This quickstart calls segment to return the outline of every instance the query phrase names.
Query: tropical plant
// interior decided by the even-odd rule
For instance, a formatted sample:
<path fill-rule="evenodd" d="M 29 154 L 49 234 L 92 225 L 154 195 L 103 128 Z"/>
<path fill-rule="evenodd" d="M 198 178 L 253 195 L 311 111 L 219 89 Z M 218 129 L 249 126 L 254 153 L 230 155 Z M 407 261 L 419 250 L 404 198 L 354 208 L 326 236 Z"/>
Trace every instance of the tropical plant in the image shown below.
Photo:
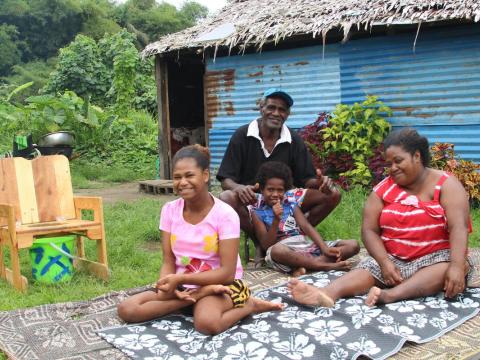
<path fill-rule="evenodd" d="M 480 204 L 480 164 L 477 164 L 471 161 L 460 160 L 455 154 L 454 145 L 450 143 L 436 143 L 430 148 L 431 160 L 430 166 L 449 172 L 455 175 L 462 184 L 467 192 L 472 203 L 477 205 Z"/>
<path fill-rule="evenodd" d="M 384 168 L 383 160 L 381 155 L 382 147 L 381 143 L 390 130 L 391 126 L 382 116 L 391 116 L 391 110 L 374 96 L 368 96 L 362 104 L 357 103 L 350 105 L 338 104 L 331 115 L 320 114 L 316 122 L 303 128 L 300 133 L 312 153 L 315 163 L 322 171 L 331 176 L 344 188 L 354 185 L 368 186 L 377 182 L 381 179 Z"/>

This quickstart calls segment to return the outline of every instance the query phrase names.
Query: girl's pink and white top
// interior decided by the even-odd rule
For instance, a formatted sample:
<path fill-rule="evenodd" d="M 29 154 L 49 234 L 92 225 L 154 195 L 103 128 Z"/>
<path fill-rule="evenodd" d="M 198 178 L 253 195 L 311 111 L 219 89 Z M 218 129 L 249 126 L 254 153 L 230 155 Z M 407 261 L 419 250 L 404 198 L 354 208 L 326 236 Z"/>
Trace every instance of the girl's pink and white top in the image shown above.
<path fill-rule="evenodd" d="M 206 216 L 200 223 L 193 225 L 185 221 L 183 215 L 184 201 L 182 198 L 166 203 L 161 210 L 160 223 L 160 230 L 170 233 L 171 247 L 176 259 L 176 273 L 190 273 L 199 272 L 220 268 L 220 257 L 218 252 L 219 242 L 228 239 L 240 238 L 240 223 L 239 218 L 234 209 L 227 204 L 213 196 L 214 201 L 214 205 Z M 237 255 L 236 273 L 234 278 L 241 279 L 243 272 L 241 261 L 239 255 Z M 186 287 L 194 287 L 193 285 L 189 286 L 185 284 Z"/>

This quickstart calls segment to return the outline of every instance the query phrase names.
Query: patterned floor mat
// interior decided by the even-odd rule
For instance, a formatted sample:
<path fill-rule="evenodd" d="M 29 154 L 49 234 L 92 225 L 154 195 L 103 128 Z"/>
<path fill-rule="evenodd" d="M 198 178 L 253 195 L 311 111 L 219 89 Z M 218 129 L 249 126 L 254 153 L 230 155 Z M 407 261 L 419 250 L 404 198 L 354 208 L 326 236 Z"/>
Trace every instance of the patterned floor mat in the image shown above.
<path fill-rule="evenodd" d="M 0 312 L 0 349 L 8 355 L 13 360 L 49 359 L 102 360 L 112 359 L 125 360 L 127 357 L 98 336 L 95 332 L 103 328 L 121 325 L 121 321 L 116 314 L 116 305 L 128 296 L 146 289 L 141 287 L 124 291 L 113 292 L 88 301 L 43 305 L 37 307 L 6 312 Z M 424 344 L 418 344 L 408 343 L 396 354 L 391 358 L 404 360 L 419 359 L 431 359 L 435 360 L 457 358 L 465 358 L 480 353 L 480 316 L 477 315 L 457 328 L 434 340 Z M 267 269 L 248 269 L 245 276 L 254 291 L 277 285 L 286 281 L 287 277 Z M 476 249 L 471 252 L 477 268 L 476 280 L 480 285 L 480 249 Z"/>
<path fill-rule="evenodd" d="M 333 309 L 318 307 L 308 307 L 299 305 L 289 297 L 286 283 L 274 287 L 256 292 L 256 296 L 262 299 L 286 304 L 282 312 L 268 312 L 248 317 L 230 329 L 216 336 L 204 336 L 193 329 L 193 317 L 182 315 L 171 315 L 151 322 L 100 330 L 99 335 L 133 359 L 169 360 L 230 359 L 268 359 L 272 360 L 289 359 L 355 359 L 362 355 L 379 360 L 384 359 L 399 351 L 406 341 L 421 343 L 431 341 L 476 315 L 480 310 L 480 288 L 469 289 L 452 301 L 447 301 L 441 293 L 437 296 L 404 301 L 376 307 L 369 307 L 364 304 L 365 296 L 338 300 Z M 317 287 L 324 287 L 331 281 L 343 275 L 343 272 L 331 271 L 302 276 L 302 280 Z"/>

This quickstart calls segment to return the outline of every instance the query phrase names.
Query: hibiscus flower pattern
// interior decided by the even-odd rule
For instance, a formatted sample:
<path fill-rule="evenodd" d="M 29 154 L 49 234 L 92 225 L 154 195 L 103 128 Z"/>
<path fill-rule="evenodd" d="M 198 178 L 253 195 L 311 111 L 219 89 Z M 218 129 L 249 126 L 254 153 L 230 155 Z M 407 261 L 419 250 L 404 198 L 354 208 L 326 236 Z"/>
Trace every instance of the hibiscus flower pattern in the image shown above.
<path fill-rule="evenodd" d="M 199 259 L 195 258 L 191 259 L 187 257 L 183 257 L 182 261 L 185 266 L 185 270 L 184 273 L 197 273 L 212 270 L 211 266 L 207 263 Z"/>
<path fill-rule="evenodd" d="M 372 359 L 384 359 L 399 350 L 406 341 L 425 342 L 442 335 L 480 312 L 480 289 L 468 289 L 454 299 L 447 299 L 443 294 L 370 307 L 364 305 L 365 295 L 346 299 L 339 299 L 333 308 L 302 306 L 291 299 L 284 283 L 271 288 L 255 293 L 256 297 L 275 302 L 282 302 L 285 306 L 283 311 L 262 313 L 247 317 L 224 332 L 215 336 L 207 336 L 195 331 L 192 317 L 180 314 L 173 314 L 145 323 L 110 328 L 99 331 L 99 335 L 133 359 L 205 360 L 226 359 L 230 360 L 253 359 L 272 360 L 295 359 L 321 359 L 340 360 L 355 359 L 362 355 Z M 316 286 L 323 286 L 343 274 L 337 270 L 306 275 L 300 279 Z M 72 346 L 71 340 L 62 337 L 61 328 L 51 330 L 59 334 L 54 343 L 42 343 L 42 337 L 48 335 L 38 331 L 37 336 L 42 346 Z M 192 271 L 199 271 L 202 267 L 202 262 L 191 262 Z"/>

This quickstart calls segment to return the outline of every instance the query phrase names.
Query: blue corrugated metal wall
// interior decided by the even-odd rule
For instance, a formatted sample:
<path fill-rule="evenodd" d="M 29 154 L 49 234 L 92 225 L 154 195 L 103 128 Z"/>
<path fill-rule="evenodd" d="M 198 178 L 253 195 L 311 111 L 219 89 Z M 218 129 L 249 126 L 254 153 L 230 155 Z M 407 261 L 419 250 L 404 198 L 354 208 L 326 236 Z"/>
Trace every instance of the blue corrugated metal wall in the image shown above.
<path fill-rule="evenodd" d="M 256 101 L 260 99 L 264 90 L 271 87 L 281 87 L 291 94 L 296 103 L 288 120 L 289 127 L 299 128 L 315 120 L 318 112 L 323 109 L 332 109 L 340 100 L 340 70 L 337 46 L 333 45 L 326 49 L 324 58 L 322 60 L 322 47 L 318 46 L 281 51 L 273 51 L 257 54 L 217 58 L 215 64 L 211 59 L 207 64 L 207 71 L 205 75 L 205 83 L 207 98 L 207 111 L 209 130 L 209 144 L 212 155 L 212 166 L 218 168 L 229 139 L 236 128 L 251 121 L 259 116 L 259 112 Z"/>
<path fill-rule="evenodd" d="M 339 48 L 341 71 L 341 99 L 345 104 L 363 100 L 367 94 L 378 95 L 393 111 L 393 116 L 390 120 L 394 127 L 409 126 L 415 127 L 433 143 L 438 141 L 454 143 L 456 152 L 464 159 L 470 159 L 480 162 L 480 25 L 473 25 L 456 28 L 445 28 L 420 31 L 415 50 L 413 50 L 414 33 L 371 39 L 365 39 L 349 42 Z"/>
<path fill-rule="evenodd" d="M 259 54 L 217 58 L 215 63 L 209 59 L 205 77 L 209 130 L 209 139 L 212 152 L 212 164 L 214 168 L 219 165 L 229 139 L 235 129 L 258 116 L 255 101 L 259 99 L 264 89 L 274 86 L 283 87 L 296 100 L 287 124 L 292 127 L 299 128 L 315 120 L 319 112 L 332 110 L 338 102 L 351 103 L 364 100 L 366 94 L 376 95 L 395 111 L 390 120 L 394 126 L 414 126 L 432 141 L 454 142 L 456 151 L 463 158 L 480 162 L 480 25 L 462 26 L 421 30 L 414 52 L 413 48 L 415 33 L 350 41 L 343 45 L 337 44 L 327 45 L 323 59 L 321 46 L 267 52 Z"/>

